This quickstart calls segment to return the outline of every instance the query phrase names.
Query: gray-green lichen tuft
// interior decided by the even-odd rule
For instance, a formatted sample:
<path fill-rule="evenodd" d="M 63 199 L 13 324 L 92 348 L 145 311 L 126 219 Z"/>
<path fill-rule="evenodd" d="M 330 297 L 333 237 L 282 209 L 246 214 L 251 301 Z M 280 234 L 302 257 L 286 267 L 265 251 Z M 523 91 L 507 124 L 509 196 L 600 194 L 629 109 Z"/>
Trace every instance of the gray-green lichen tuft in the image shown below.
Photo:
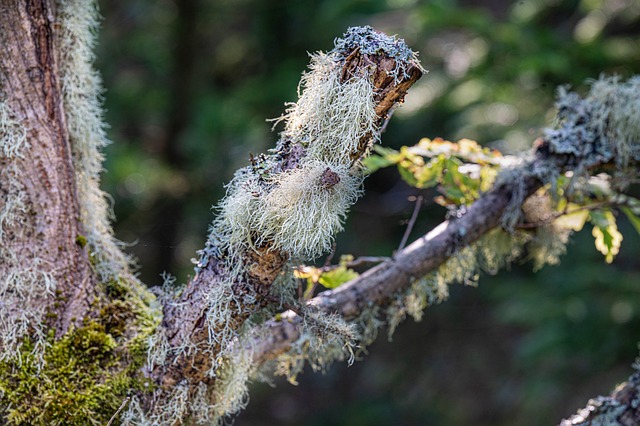
<path fill-rule="evenodd" d="M 232 288 L 234 281 L 244 276 L 247 252 L 265 247 L 279 251 L 287 258 L 296 260 L 316 258 L 331 248 L 335 234 L 341 230 L 343 221 L 349 208 L 360 196 L 364 172 L 358 161 L 354 160 L 364 141 L 365 146 L 378 138 L 378 118 L 375 111 L 373 83 L 368 72 L 354 76 L 346 81 L 342 81 L 342 64 L 335 54 L 317 53 L 311 57 L 310 71 L 302 76 L 298 101 L 289 105 L 285 114 L 276 121 L 285 123 L 277 148 L 269 155 L 261 155 L 253 159 L 251 165 L 238 171 L 227 188 L 227 194 L 217 207 L 218 215 L 212 226 L 207 244 L 195 271 L 205 266 L 210 256 L 223 260 L 229 278 L 208 295 L 207 325 L 212 332 L 210 338 L 224 348 L 236 337 L 237 324 L 230 324 L 229 320 L 243 303 L 237 303 Z"/>
<path fill-rule="evenodd" d="M 94 266 L 103 281 L 116 279 L 123 273 L 128 273 L 128 267 L 132 260 L 121 251 L 121 245 L 114 237 L 110 222 L 112 215 L 107 196 L 100 188 L 99 183 L 104 157 L 101 150 L 110 143 L 106 136 L 101 97 L 102 89 L 101 77 L 93 65 L 95 59 L 94 50 L 99 19 L 97 3 L 91 0 L 59 0 L 57 9 L 60 50 L 60 73 L 65 114 L 72 150 L 81 221 Z"/>
<path fill-rule="evenodd" d="M 640 77 L 636 76 L 622 83 L 618 77 L 603 77 L 592 82 L 590 92 L 583 98 L 573 92 L 568 92 L 566 88 L 559 88 L 557 104 L 559 128 L 546 131 L 545 137 L 549 144 L 550 151 L 555 154 L 564 154 L 574 156 L 578 164 L 587 167 L 603 163 L 614 162 L 621 168 L 627 167 L 630 161 L 640 161 L 640 89 Z"/>
<path fill-rule="evenodd" d="M 435 271 L 423 277 L 418 277 L 408 289 L 398 293 L 393 301 L 385 310 L 386 320 L 390 339 L 399 324 L 409 315 L 417 321 L 421 320 L 424 309 L 434 304 L 440 303 L 448 298 L 448 288 L 451 284 L 458 283 L 475 286 L 479 279 L 481 273 L 495 274 L 502 268 L 508 265 L 522 255 L 525 244 L 532 238 L 529 234 L 522 232 L 510 233 L 501 229 L 494 229 L 472 245 L 461 247 L 443 264 Z M 364 333 L 373 334 L 370 330 Z"/>

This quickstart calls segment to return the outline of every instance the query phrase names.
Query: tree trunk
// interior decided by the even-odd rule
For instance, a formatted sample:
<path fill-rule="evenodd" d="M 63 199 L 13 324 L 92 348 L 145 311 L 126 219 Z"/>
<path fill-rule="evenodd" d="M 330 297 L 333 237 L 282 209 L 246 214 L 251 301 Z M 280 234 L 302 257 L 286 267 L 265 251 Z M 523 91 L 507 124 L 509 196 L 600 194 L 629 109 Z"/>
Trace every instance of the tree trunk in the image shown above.
<path fill-rule="evenodd" d="M 0 235 L 2 259 L 0 263 L 0 293 L 4 296 L 0 311 L 3 322 L 24 332 L 41 324 L 54 327 L 57 335 L 62 335 L 72 325 L 78 325 L 88 312 L 94 293 L 96 280 L 82 236 L 72 153 L 63 104 L 59 74 L 59 53 L 55 27 L 56 8 L 54 2 L 45 0 L 24 1 L 10 0 L 0 4 L 0 44 L 5 47 L 0 58 L 1 73 L 2 143 L 0 153 Z M 22 335 L 13 335 L 7 340 L 8 333 L 4 333 L 0 345 L 13 348 Z"/>

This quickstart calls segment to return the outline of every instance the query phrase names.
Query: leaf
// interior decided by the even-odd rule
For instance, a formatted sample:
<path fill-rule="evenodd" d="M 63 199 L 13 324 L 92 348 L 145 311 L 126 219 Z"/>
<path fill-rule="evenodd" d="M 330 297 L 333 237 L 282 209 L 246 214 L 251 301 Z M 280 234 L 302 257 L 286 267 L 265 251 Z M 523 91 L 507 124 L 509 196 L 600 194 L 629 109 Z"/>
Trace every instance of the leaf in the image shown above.
<path fill-rule="evenodd" d="M 348 269 L 344 266 L 339 266 L 339 267 L 324 273 L 319 277 L 318 283 L 322 285 L 327 288 L 331 289 L 336 288 L 345 283 L 359 276 L 358 273 L 350 269 Z"/>
<path fill-rule="evenodd" d="M 418 187 L 418 181 L 414 175 L 414 173 L 402 164 L 398 164 L 398 170 L 401 177 L 407 184 L 413 187 Z"/>
<path fill-rule="evenodd" d="M 592 211 L 590 214 L 590 220 L 594 225 L 592 233 L 595 239 L 595 243 L 596 249 L 604 255 L 606 263 L 611 263 L 615 257 L 619 252 L 623 237 L 617 228 L 615 217 L 611 211 Z"/>
<path fill-rule="evenodd" d="M 639 217 L 628 207 L 622 207 L 621 210 L 627 217 L 630 222 L 639 234 L 640 234 L 640 217 Z"/>
<path fill-rule="evenodd" d="M 417 181 L 417 186 L 421 188 L 428 188 L 437 185 L 443 170 L 443 161 L 445 157 L 441 156 L 434 158 L 430 161 L 423 167 L 417 171 L 414 175 Z"/>
<path fill-rule="evenodd" d="M 400 162 L 405 158 L 405 154 L 392 149 L 377 145 L 373 148 L 377 155 L 373 155 L 364 159 L 363 163 L 366 168 L 368 173 L 372 173 L 381 168 L 387 167 Z"/>
<path fill-rule="evenodd" d="M 563 215 L 556 219 L 553 223 L 561 229 L 570 229 L 576 232 L 581 230 L 586 222 L 589 216 L 589 210 L 577 210 L 577 211 Z"/>
<path fill-rule="evenodd" d="M 312 283 L 318 282 L 318 280 L 322 273 L 321 269 L 311 266 L 303 266 L 294 270 L 293 274 L 295 278 L 306 279 Z"/>

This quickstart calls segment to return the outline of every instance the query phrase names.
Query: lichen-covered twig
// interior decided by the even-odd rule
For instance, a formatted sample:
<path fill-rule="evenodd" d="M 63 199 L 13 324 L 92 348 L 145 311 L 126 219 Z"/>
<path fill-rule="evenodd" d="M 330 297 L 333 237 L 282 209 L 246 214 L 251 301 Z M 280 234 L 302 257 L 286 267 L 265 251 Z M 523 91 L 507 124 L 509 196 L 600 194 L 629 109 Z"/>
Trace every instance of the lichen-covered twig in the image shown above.
<path fill-rule="evenodd" d="M 590 400 L 587 405 L 571 417 L 560 422 L 560 426 L 589 426 L 596 425 L 619 426 L 634 426 L 640 424 L 640 371 L 638 371 L 639 366 L 636 362 L 636 371 L 629 377 L 627 381 L 619 384 L 609 396 L 599 396 Z"/>
<path fill-rule="evenodd" d="M 165 318 L 149 357 L 151 374 L 160 385 L 147 412 L 151 423 L 158 419 L 180 419 L 191 415 L 198 421 L 218 420 L 246 405 L 246 381 L 257 374 L 258 367 L 276 358 L 275 372 L 287 375 L 291 381 L 307 361 L 314 368 L 322 368 L 335 359 L 352 358 L 359 342 L 372 342 L 382 322 L 378 316 L 384 308 L 390 331 L 408 314 L 419 318 L 424 307 L 446 298 L 448 284 L 455 281 L 475 281 L 479 270 L 494 272 L 518 256 L 530 236 L 515 233 L 522 221 L 522 203 L 537 190 L 570 169 L 578 180 L 611 162 L 620 172 L 620 186 L 640 160 L 640 130 L 630 125 L 622 130 L 612 129 L 612 123 L 634 121 L 640 110 L 632 95 L 640 84 L 638 79 L 623 84 L 614 79 L 599 81 L 585 99 L 561 91 L 559 102 L 559 126 L 537 142 L 534 158 L 503 173 L 494 187 L 455 219 L 449 220 L 384 262 L 337 289 L 325 292 L 308 302 L 304 310 L 291 310 L 259 325 L 267 314 L 275 314 L 274 294 L 280 295 L 280 307 L 289 306 L 294 289 L 281 272 L 289 261 L 312 258 L 329 249 L 349 205 L 357 198 L 362 177 L 357 160 L 367 153 L 391 107 L 405 93 L 397 89 L 413 82 L 422 73 L 405 47 L 398 48 L 394 39 L 382 37 L 369 29 L 352 29 L 330 54 L 312 57 L 312 71 L 303 77 L 301 99 L 281 118 L 286 124 L 274 153 L 252 159 L 252 165 L 239 171 L 232 181 L 197 267 L 197 275 L 176 299 L 165 298 Z M 540 259 L 552 262 L 563 249 L 554 242 Z M 630 107 L 615 106 L 616 96 L 628 99 Z M 384 41 L 372 50 L 359 42 Z M 409 58 L 409 63 L 397 65 L 401 57 Z M 514 234 L 492 231 L 500 227 Z"/>

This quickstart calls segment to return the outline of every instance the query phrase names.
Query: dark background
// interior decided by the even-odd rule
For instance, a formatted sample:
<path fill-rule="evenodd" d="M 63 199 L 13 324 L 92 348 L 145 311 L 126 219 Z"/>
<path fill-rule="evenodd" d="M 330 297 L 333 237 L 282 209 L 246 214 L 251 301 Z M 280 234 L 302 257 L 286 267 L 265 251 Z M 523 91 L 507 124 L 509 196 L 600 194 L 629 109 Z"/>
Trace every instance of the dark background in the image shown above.
<path fill-rule="evenodd" d="M 248 164 L 249 152 L 256 154 L 272 147 L 277 139 L 265 119 L 280 116 L 287 101 L 295 101 L 298 80 L 308 61 L 308 52 L 332 49 L 334 40 L 350 26 L 365 24 L 405 39 L 419 54 L 428 73 L 412 89 L 383 136 L 384 146 L 414 145 L 421 137 L 470 138 L 508 153 L 527 149 L 545 126 L 552 125 L 554 90 L 561 83 L 585 91 L 585 80 L 614 72 L 624 77 L 640 72 L 640 4 L 634 0 L 524 0 L 511 3 L 496 0 L 438 1 L 400 0 L 112 0 L 101 2 L 104 21 L 97 52 L 98 66 L 104 78 L 106 114 L 112 145 L 108 147 L 104 187 L 114 197 L 117 235 L 139 259 L 141 278 L 149 285 L 161 284 L 160 273 L 170 271 L 183 283 L 193 271 L 190 260 L 203 245 L 212 214 L 210 206 L 219 200 L 235 169 Z M 587 228 L 573 238 L 562 264 L 533 273 L 525 260 L 494 277 L 481 277 L 479 288 L 452 286 L 450 301 L 428 309 L 421 323 L 405 322 L 388 343 L 385 331 L 363 360 L 350 367 L 336 363 L 325 375 L 305 373 L 296 387 L 278 380 L 275 388 L 260 384 L 253 386 L 249 408 L 238 417 L 235 425 L 534 425 L 554 423 L 584 405 L 589 397 L 608 391 L 629 374 L 640 336 L 640 238 L 622 216 L 618 223 L 625 237 L 621 253 L 612 265 L 605 265 Z M 396 170 L 382 170 L 368 179 L 366 196 L 353 208 L 344 233 L 337 237 L 337 252 L 358 255 L 388 255 L 397 247 L 414 205 L 407 198 L 417 192 L 400 182 Z M 412 239 L 441 221 L 445 212 L 431 201 L 421 212 Z"/>

